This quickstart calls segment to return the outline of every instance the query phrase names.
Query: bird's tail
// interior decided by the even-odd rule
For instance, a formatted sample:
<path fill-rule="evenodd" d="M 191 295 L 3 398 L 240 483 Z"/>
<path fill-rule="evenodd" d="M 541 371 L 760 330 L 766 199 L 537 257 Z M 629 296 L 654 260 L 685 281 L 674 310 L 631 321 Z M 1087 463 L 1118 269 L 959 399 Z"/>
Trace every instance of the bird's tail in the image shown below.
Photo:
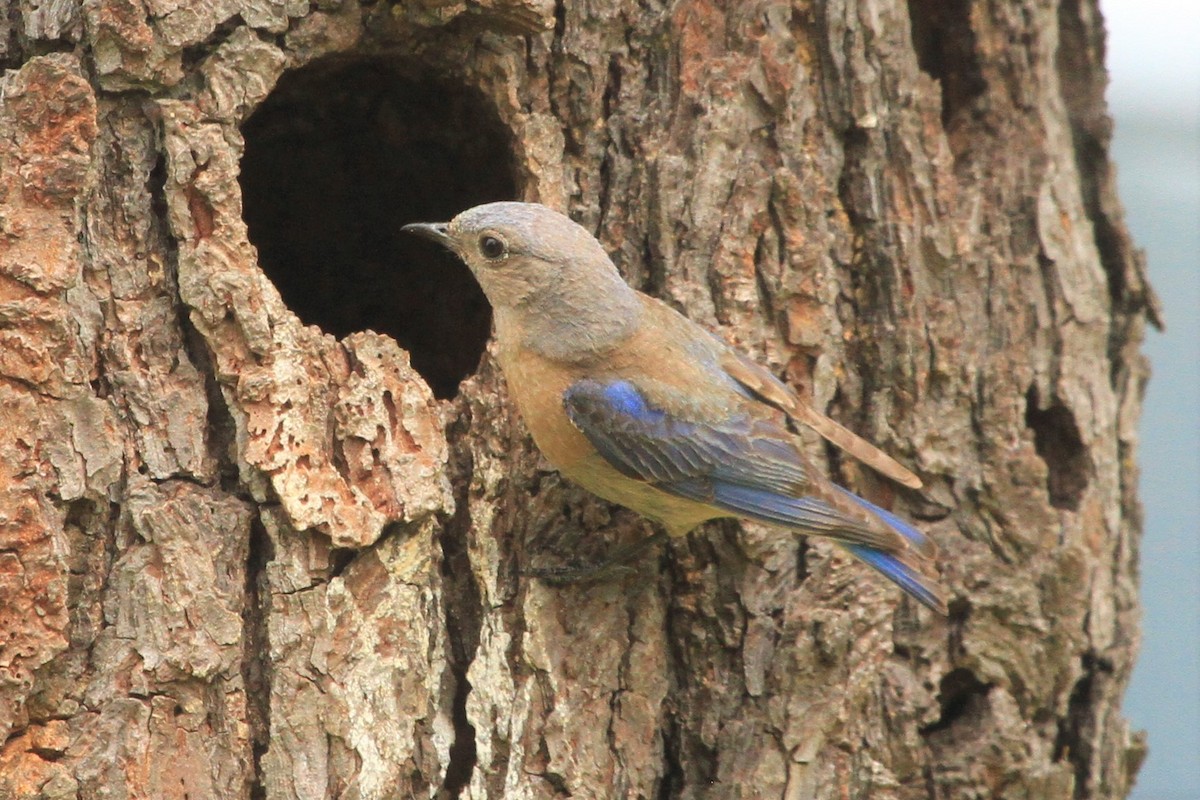
<path fill-rule="evenodd" d="M 840 487 L 835 487 L 844 495 L 876 516 L 911 543 L 913 549 L 900 553 L 888 552 L 864 545 L 842 544 L 848 551 L 889 579 L 914 598 L 931 609 L 944 615 L 948 613 L 945 597 L 938 583 L 933 561 L 937 551 L 935 543 L 917 529 L 897 516 L 875 505 Z"/>

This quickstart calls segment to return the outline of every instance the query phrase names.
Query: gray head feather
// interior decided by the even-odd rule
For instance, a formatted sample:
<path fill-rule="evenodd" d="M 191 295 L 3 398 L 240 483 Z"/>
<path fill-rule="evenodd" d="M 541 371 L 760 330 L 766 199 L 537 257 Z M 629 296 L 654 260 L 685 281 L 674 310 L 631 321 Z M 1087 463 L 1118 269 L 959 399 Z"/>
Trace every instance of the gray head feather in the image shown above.
<path fill-rule="evenodd" d="M 516 343 L 556 360 L 577 361 L 592 358 L 623 340 L 635 330 L 643 308 L 637 292 L 625 283 L 600 243 L 587 230 L 559 212 L 534 203 L 499 202 L 474 207 L 458 215 L 447 225 L 412 225 L 410 230 L 434 238 L 453 249 L 471 269 L 492 304 L 501 345 Z"/>
<path fill-rule="evenodd" d="M 497 202 L 474 207 L 459 214 L 450 224 L 450 236 L 463 239 L 489 232 L 503 234 L 511 254 L 531 256 L 549 262 L 586 261 L 607 266 L 616 272 L 607 254 L 597 240 L 584 228 L 566 216 L 543 205 L 517 202 Z"/>

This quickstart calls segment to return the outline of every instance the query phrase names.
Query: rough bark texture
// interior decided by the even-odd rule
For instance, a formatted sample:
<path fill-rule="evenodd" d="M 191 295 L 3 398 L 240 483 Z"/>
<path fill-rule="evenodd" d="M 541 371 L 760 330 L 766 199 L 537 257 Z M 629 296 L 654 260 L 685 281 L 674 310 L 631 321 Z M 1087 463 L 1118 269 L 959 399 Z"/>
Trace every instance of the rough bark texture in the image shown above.
<path fill-rule="evenodd" d="M 1101 21 L 1092 0 L 737 2 L 235 0 L 7 0 L 0 10 L 0 290 L 0 798 L 782 797 L 791 798 L 1123 798 L 1143 752 L 1119 710 L 1137 644 L 1135 427 L 1147 368 L 1137 349 L 1154 304 L 1123 223 L 1108 160 Z M 753 526 L 715 525 L 640 561 L 634 573 L 614 582 L 553 589 L 521 574 L 541 559 L 586 558 L 650 531 L 647 523 L 569 487 L 536 456 L 484 348 L 490 312 L 460 266 L 398 235 L 400 226 L 509 195 L 566 209 L 603 240 L 627 278 L 755 354 L 836 417 L 915 467 L 927 488 L 900 492 L 828 454 L 834 475 L 918 522 L 940 543 L 953 614 L 936 620 L 835 549 Z"/>

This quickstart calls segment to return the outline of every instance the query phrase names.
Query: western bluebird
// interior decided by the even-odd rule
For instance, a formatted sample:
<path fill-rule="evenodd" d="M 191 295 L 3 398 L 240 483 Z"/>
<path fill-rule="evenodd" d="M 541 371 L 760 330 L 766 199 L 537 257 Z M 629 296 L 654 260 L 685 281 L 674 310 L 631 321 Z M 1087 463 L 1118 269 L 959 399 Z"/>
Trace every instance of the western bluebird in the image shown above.
<path fill-rule="evenodd" d="M 632 509 L 661 524 L 669 536 L 681 536 L 708 519 L 737 516 L 833 539 L 934 611 L 946 613 L 946 602 L 936 582 L 934 543 L 911 524 L 832 483 L 810 465 L 785 417 L 806 425 L 882 473 L 910 487 L 920 488 L 920 480 L 886 454 L 812 409 L 774 375 L 660 301 L 627 286 L 598 240 L 566 216 L 538 204 L 499 202 L 468 209 L 448 223 L 406 225 L 403 229 L 440 242 L 458 255 L 472 271 L 493 306 L 500 366 L 534 439 L 545 456 L 561 473 L 599 496 Z"/>

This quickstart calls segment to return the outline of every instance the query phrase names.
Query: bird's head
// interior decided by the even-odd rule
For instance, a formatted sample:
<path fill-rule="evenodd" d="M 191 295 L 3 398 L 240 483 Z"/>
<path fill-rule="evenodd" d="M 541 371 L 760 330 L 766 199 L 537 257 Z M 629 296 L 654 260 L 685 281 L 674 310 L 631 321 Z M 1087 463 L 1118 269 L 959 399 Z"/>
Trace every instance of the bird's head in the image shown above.
<path fill-rule="evenodd" d="M 459 256 L 474 274 L 493 306 L 502 309 L 516 309 L 531 303 L 552 302 L 554 297 L 562 294 L 565 284 L 602 287 L 612 285 L 612 278 L 621 279 L 601 245 L 588 231 L 564 215 L 540 204 L 514 202 L 497 202 L 474 207 L 461 213 L 448 223 L 416 223 L 403 226 L 403 230 L 441 243 Z"/>
<path fill-rule="evenodd" d="M 576 361 L 590 358 L 624 340 L 638 325 L 642 307 L 637 292 L 625 283 L 600 243 L 586 229 L 559 213 L 536 203 L 496 202 L 467 209 L 448 223 L 422 223 L 405 225 L 403 229 L 441 243 L 457 254 L 474 274 L 495 311 L 497 335 L 503 341 L 516 337 L 525 347 L 553 359 Z"/>

